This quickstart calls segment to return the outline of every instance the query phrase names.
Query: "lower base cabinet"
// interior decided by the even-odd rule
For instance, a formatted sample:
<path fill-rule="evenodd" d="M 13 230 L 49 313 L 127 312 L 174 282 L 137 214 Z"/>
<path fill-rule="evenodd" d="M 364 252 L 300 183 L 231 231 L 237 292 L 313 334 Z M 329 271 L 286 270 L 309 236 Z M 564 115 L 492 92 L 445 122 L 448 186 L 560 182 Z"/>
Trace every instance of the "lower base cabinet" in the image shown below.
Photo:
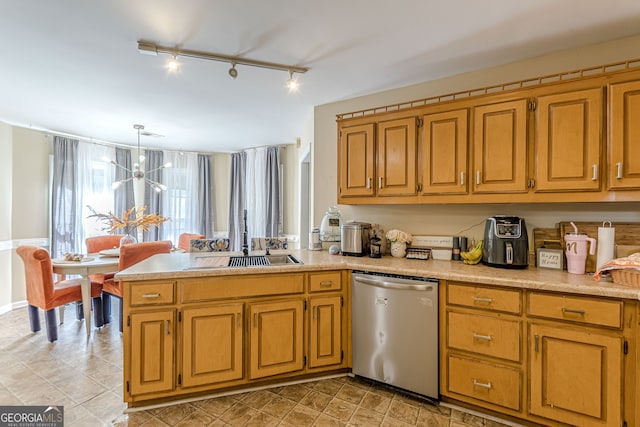
<path fill-rule="evenodd" d="M 298 376 L 348 371 L 350 358 L 343 353 L 349 348 L 349 316 L 342 314 L 350 287 L 342 285 L 348 276 L 347 271 L 322 271 L 318 272 L 261 274 L 180 279 L 176 281 L 141 281 L 124 283 L 123 315 L 125 319 L 124 338 L 124 400 L 132 407 L 193 395 L 294 379 Z"/>
<path fill-rule="evenodd" d="M 584 331 L 565 329 L 560 326 L 541 325 L 533 323 L 530 327 L 531 393 L 531 413 L 536 415 L 574 425 L 596 425 L 621 426 L 622 406 L 622 380 L 623 340 L 619 337 L 615 337 Z"/>
<path fill-rule="evenodd" d="M 444 400 L 546 426 L 601 426 L 622 427 L 640 425 L 640 402 L 635 396 L 640 384 L 638 374 L 638 347 L 640 309 L 636 301 L 526 290 L 518 293 L 510 288 L 457 282 L 444 282 L 441 288 L 440 308 L 441 336 L 441 394 Z M 510 342 L 513 352 L 505 351 L 505 342 Z"/>
<path fill-rule="evenodd" d="M 249 379 L 257 379 L 274 375 L 302 370 L 304 365 L 303 354 L 303 321 L 304 299 L 294 300 L 249 304 L 250 333 L 249 348 L 250 359 L 249 366 Z"/>

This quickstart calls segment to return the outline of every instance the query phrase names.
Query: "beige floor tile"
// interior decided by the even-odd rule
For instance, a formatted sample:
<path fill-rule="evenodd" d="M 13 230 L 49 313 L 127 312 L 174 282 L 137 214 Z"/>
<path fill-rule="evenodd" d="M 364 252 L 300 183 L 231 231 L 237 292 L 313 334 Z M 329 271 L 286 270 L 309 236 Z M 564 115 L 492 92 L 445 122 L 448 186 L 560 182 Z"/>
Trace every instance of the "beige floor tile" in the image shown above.
<path fill-rule="evenodd" d="M 343 421 L 348 421 L 355 410 L 357 406 L 351 403 L 335 397 L 331 401 L 323 412 L 326 414 Z"/>
<path fill-rule="evenodd" d="M 320 414 L 318 411 L 315 411 L 302 405 L 296 405 L 285 417 L 283 421 L 295 426 L 301 427 L 312 426 L 313 424 Z"/>

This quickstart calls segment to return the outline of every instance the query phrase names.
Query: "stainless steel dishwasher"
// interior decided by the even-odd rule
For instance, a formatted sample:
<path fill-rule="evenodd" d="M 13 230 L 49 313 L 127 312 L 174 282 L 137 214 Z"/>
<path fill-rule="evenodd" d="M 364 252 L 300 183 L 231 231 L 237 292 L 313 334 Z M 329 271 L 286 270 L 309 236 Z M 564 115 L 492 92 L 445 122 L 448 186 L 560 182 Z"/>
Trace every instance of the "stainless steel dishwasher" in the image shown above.
<path fill-rule="evenodd" d="M 353 374 L 384 383 L 438 400 L 438 280 L 431 278 L 421 278 L 361 271 L 355 271 L 352 275 L 352 324 Z"/>

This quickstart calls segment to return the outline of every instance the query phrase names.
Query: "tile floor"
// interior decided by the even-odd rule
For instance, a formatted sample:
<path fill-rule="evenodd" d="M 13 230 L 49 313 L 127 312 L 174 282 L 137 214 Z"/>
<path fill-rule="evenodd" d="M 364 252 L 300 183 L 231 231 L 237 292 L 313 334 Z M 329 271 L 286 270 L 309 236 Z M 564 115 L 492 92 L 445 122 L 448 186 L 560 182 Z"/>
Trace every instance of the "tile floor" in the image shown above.
<path fill-rule="evenodd" d="M 456 426 L 480 426 L 497 427 L 503 424 L 443 406 L 436 406 L 364 380 L 342 377 L 286 386 L 140 411 L 124 413 L 126 406 L 122 401 L 122 338 L 115 323 L 95 331 L 87 339 L 84 323 L 75 319 L 75 307 L 68 305 L 65 311 L 65 323 L 59 326 L 58 342 L 48 343 L 44 330 L 34 334 L 30 332 L 26 307 L 0 315 L 0 405 L 64 405 L 65 426 L 261 426 Z"/>

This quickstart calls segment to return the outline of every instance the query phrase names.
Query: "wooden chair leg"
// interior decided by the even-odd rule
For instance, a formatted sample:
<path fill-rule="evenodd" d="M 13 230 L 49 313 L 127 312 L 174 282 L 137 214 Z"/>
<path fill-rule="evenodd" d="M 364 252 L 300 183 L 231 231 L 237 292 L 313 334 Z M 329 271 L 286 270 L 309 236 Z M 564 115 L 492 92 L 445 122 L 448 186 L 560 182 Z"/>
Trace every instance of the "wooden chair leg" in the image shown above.
<path fill-rule="evenodd" d="M 58 337 L 57 331 L 57 327 L 55 309 L 50 309 L 45 312 L 45 318 L 47 333 L 47 337 L 50 342 L 56 341 Z"/>
<path fill-rule="evenodd" d="M 92 298 L 92 304 L 95 327 L 100 327 L 104 326 L 103 305 L 101 297 L 96 297 Z"/>
<path fill-rule="evenodd" d="M 62 305 L 58 307 L 59 319 L 59 323 L 62 324 L 64 323 L 64 317 L 65 305 Z"/>
<path fill-rule="evenodd" d="M 111 320 L 111 299 L 110 294 L 102 292 L 102 296 L 103 316 L 104 320 L 103 323 L 105 324 L 109 324 Z"/>
<path fill-rule="evenodd" d="M 35 333 L 41 330 L 40 320 L 39 317 L 39 311 L 38 307 L 32 305 L 28 305 L 28 311 L 31 331 Z"/>

